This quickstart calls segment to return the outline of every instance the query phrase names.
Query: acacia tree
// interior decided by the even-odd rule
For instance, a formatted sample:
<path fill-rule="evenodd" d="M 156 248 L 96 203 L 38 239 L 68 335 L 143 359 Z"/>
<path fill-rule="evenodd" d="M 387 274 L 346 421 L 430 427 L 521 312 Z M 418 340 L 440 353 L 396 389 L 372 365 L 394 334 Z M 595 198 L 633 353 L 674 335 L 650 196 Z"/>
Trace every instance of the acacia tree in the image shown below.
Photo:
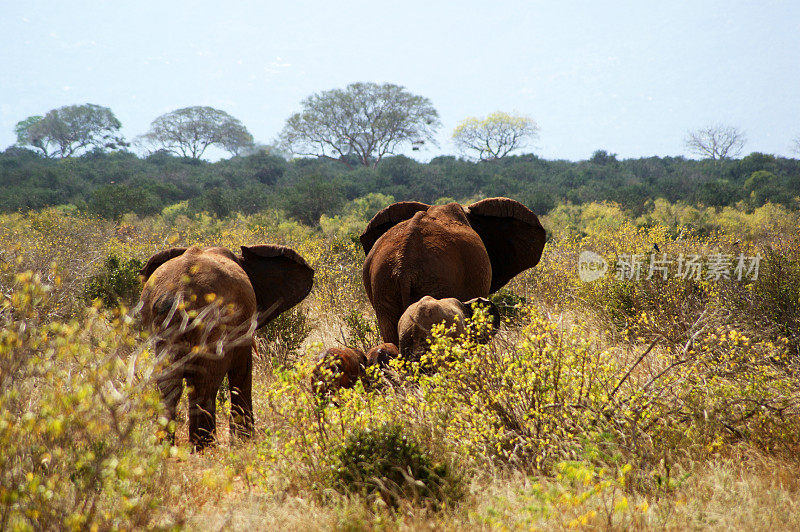
<path fill-rule="evenodd" d="M 685 141 L 686 147 L 692 152 L 702 156 L 707 156 L 716 162 L 729 156 L 734 157 L 739 154 L 742 150 L 746 141 L 745 135 L 742 131 L 735 127 L 716 124 L 688 132 Z"/>
<path fill-rule="evenodd" d="M 433 135 L 440 124 L 438 114 L 428 98 L 412 94 L 403 87 L 389 83 L 381 84 L 360 82 L 351 84 L 344 89 L 334 89 L 311 95 L 302 101 L 302 111 L 289 117 L 279 137 L 282 146 L 295 155 L 314 155 L 340 161 L 351 167 L 349 159 L 356 158 L 361 165 L 375 167 L 385 155 L 395 153 L 399 146 L 410 142 L 416 149 L 427 140 L 435 144 Z"/>
<path fill-rule="evenodd" d="M 160 116 L 151 122 L 150 130 L 138 139 L 141 144 L 149 145 L 158 150 L 165 150 L 180 156 L 199 159 L 210 145 L 216 145 L 235 156 L 253 144 L 253 137 L 240 121 L 223 111 L 210 107 L 194 106 L 176 110 Z"/>
<path fill-rule="evenodd" d="M 452 136 L 457 147 L 464 153 L 475 152 L 479 160 L 497 160 L 526 145 L 530 141 L 538 138 L 539 127 L 533 119 L 523 115 L 513 114 L 497 111 L 484 118 L 467 117 L 454 130 Z"/>
<path fill-rule="evenodd" d="M 17 123 L 15 129 L 18 144 L 32 146 L 40 150 L 48 158 L 58 156 L 62 158 L 73 156 L 82 151 L 89 151 L 95 149 L 116 149 L 129 145 L 118 133 L 122 125 L 109 108 L 91 104 L 65 106 L 50 111 L 44 116 L 31 116 Z"/>

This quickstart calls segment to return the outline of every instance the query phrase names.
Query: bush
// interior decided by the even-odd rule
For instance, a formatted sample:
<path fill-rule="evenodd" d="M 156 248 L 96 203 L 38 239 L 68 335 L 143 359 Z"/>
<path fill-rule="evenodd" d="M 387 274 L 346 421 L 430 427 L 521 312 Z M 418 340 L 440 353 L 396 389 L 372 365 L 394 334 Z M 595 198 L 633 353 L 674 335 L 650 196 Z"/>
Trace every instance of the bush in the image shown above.
<path fill-rule="evenodd" d="M 427 410 L 426 416 L 449 447 L 479 463 L 490 461 L 549 472 L 557 462 L 582 456 L 588 449 L 597 448 L 593 459 L 605 464 L 620 451 L 633 463 L 651 465 L 665 459 L 664 449 L 680 448 L 700 458 L 717 451 L 724 443 L 746 442 L 768 451 L 789 452 L 798 442 L 797 362 L 790 361 L 786 344 L 752 340 L 733 329 L 700 329 L 688 345 L 668 345 L 656 350 L 657 339 L 637 357 L 602 349 L 600 339 L 582 329 L 552 323 L 533 310 L 526 309 L 527 324 L 513 341 L 496 341 L 487 346 L 447 337 L 443 328 L 436 328 L 430 353 L 411 368 L 436 366 L 436 374 L 412 374 L 422 394 L 413 411 Z M 485 319 L 478 312 L 472 321 Z"/>
<path fill-rule="evenodd" d="M 396 507 L 402 499 L 418 504 L 431 504 L 436 507 L 443 502 L 448 502 L 459 498 L 459 482 L 445 463 L 436 463 L 432 457 L 413 437 L 408 435 L 408 429 L 399 424 L 385 424 L 375 429 L 361 429 L 352 432 L 336 453 L 335 484 L 343 492 L 357 493 L 367 497 L 379 495 L 388 506 Z"/>
<path fill-rule="evenodd" d="M 698 328 L 708 322 L 709 297 L 704 283 L 689 278 L 685 279 L 674 277 L 666 279 L 655 277 L 648 280 L 642 279 L 638 281 L 609 278 L 593 283 L 591 287 L 592 293 L 589 299 L 609 318 L 616 328 L 642 341 L 649 341 L 658 338 L 671 346 L 684 345 Z"/>
<path fill-rule="evenodd" d="M 349 328 L 349 333 L 344 343 L 349 346 L 356 347 L 365 352 L 382 342 L 376 319 L 370 319 L 357 310 L 352 310 L 344 317 L 345 325 Z"/>
<path fill-rule="evenodd" d="M 295 360 L 295 354 L 312 330 L 306 312 L 300 307 L 294 307 L 281 314 L 265 326 L 257 333 L 256 338 L 260 339 L 258 356 L 264 361 L 268 357 L 272 358 L 272 363 L 281 367 L 289 367 Z"/>
<path fill-rule="evenodd" d="M 312 226 L 319 224 L 321 215 L 326 214 L 331 215 L 339 212 L 345 203 L 345 197 L 340 183 L 336 180 L 314 174 L 303 176 L 295 183 L 294 187 L 284 191 L 284 206 L 289 216 L 302 223 Z"/>
<path fill-rule="evenodd" d="M 747 443 L 768 452 L 793 453 L 800 440 L 800 431 L 796 393 L 798 386 L 797 363 L 790 360 L 786 343 L 754 341 L 731 327 L 701 331 L 687 347 L 650 358 L 647 362 L 649 369 L 630 381 L 630 386 L 622 394 L 627 414 L 620 431 L 628 433 L 631 439 L 645 437 L 651 444 L 641 448 L 642 457 L 651 461 L 668 460 L 669 449 L 682 449 L 683 453 L 698 459 L 717 453 L 732 443 Z"/>
<path fill-rule="evenodd" d="M 502 288 L 490 296 L 490 300 L 497 308 L 502 318 L 512 322 L 518 322 L 521 315 L 521 309 L 526 305 L 526 298 L 519 296 L 511 290 L 507 288 Z M 499 324 L 494 325 L 499 326 Z"/>
<path fill-rule="evenodd" d="M 190 199 L 188 203 L 188 208 L 191 213 L 199 213 L 203 212 L 215 215 L 219 218 L 223 218 L 231 215 L 234 207 L 232 195 L 232 191 L 219 187 L 215 187 L 207 190 L 200 195 Z"/>
<path fill-rule="evenodd" d="M 29 272 L 17 275 L 14 290 L 0 308 L 0 486 L 0 530 L 127 529 L 169 525 L 174 517 L 159 506 L 168 491 L 163 461 L 167 449 L 157 444 L 157 433 L 166 427 L 155 422 L 161 405 L 151 381 L 146 377 L 153 369 L 127 316 L 115 316 L 109 322 L 94 308 L 82 320 L 46 322 L 42 318 L 50 290 Z"/>
<path fill-rule="evenodd" d="M 141 284 L 139 280 L 139 272 L 144 265 L 142 261 L 134 258 L 123 261 L 112 253 L 106 259 L 100 272 L 90 278 L 85 287 L 86 298 L 90 301 L 100 299 L 106 307 L 110 308 L 122 305 L 132 306 L 138 298 L 141 290 Z"/>
<path fill-rule="evenodd" d="M 519 342 L 494 342 L 487 346 L 447 337 L 443 328 L 435 328 L 430 352 L 423 357 L 418 367 L 429 365 L 437 368 L 436 373 L 416 377 L 426 404 L 438 414 L 431 417 L 444 423 L 439 428 L 458 451 L 481 462 L 489 460 L 507 464 L 512 463 L 523 469 L 549 469 L 555 461 L 571 458 L 579 447 L 579 438 L 591 438 L 601 432 L 605 418 L 601 414 L 609 405 L 609 392 L 617 369 L 609 352 L 598 349 L 595 340 L 577 330 L 563 330 L 533 310 L 527 308 L 525 319 L 529 324 L 522 330 Z M 487 319 L 484 312 L 476 312 L 468 325 L 471 329 Z"/>
<path fill-rule="evenodd" d="M 127 185 L 105 185 L 95 189 L 87 202 L 88 211 L 101 217 L 114 220 L 120 220 L 125 213 L 132 212 L 139 214 L 148 215 L 158 213 L 162 206 L 158 198 L 150 192 L 143 189 Z"/>
<path fill-rule="evenodd" d="M 776 247 L 763 250 L 764 256 L 760 259 L 758 278 L 745 283 L 732 280 L 721 287 L 720 297 L 733 312 L 733 321 L 743 327 L 750 334 L 777 342 L 783 338 L 787 339 L 794 357 L 800 362 L 800 238 L 779 243 Z"/>

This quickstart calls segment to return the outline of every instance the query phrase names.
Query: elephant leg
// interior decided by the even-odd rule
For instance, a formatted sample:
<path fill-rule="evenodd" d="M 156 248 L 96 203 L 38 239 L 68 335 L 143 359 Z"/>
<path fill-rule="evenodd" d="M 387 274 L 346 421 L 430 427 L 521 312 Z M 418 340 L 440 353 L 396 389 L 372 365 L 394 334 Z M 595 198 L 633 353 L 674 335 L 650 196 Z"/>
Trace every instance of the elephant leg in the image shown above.
<path fill-rule="evenodd" d="M 378 318 L 378 325 L 384 342 L 399 345 L 399 340 L 398 329 L 397 327 L 400 316 L 392 316 L 380 315 Z"/>
<path fill-rule="evenodd" d="M 204 383 L 195 381 L 190 383 L 189 402 L 189 436 L 190 442 L 194 450 L 199 451 L 214 442 L 216 425 L 215 421 L 216 403 L 216 387 L 211 387 Z"/>
<path fill-rule="evenodd" d="M 253 358 L 250 346 L 239 347 L 228 372 L 228 376 L 231 398 L 231 417 L 230 424 L 232 437 L 248 438 L 252 436 L 253 426 L 252 389 L 252 374 Z"/>
<path fill-rule="evenodd" d="M 167 422 L 167 439 L 173 446 L 175 442 L 175 423 L 177 407 L 181 396 L 183 392 L 183 375 L 173 375 L 164 376 L 157 378 L 157 386 L 164 405 Z"/>

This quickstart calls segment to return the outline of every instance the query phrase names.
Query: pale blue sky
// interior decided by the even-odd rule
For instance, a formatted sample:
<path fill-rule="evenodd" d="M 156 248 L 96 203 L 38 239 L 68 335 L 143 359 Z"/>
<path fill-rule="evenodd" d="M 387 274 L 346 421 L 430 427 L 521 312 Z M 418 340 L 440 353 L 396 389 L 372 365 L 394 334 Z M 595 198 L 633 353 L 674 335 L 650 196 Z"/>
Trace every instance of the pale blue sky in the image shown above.
<path fill-rule="evenodd" d="M 15 142 L 13 127 L 21 119 L 64 105 L 88 102 L 110 107 L 123 124 L 123 132 L 129 139 L 146 131 L 151 120 L 165 112 L 191 105 L 208 105 L 225 110 L 242 121 L 260 142 L 271 142 L 306 95 L 357 81 L 394 82 L 431 99 L 441 116 L 440 147 L 412 154 L 422 161 L 440 153 L 456 154 L 449 134 L 461 119 L 500 110 L 526 113 L 539 123 L 542 132 L 532 151 L 546 158 L 584 159 L 600 148 L 627 157 L 686 154 L 682 141 L 687 130 L 714 122 L 737 126 L 747 133 L 746 153 L 757 151 L 791 156 L 791 140 L 800 134 L 800 1 L 647 1 L 539 1 L 517 2 L 356 1 L 208 2 L 201 1 L 49 2 L 0 0 L 0 150 Z"/>

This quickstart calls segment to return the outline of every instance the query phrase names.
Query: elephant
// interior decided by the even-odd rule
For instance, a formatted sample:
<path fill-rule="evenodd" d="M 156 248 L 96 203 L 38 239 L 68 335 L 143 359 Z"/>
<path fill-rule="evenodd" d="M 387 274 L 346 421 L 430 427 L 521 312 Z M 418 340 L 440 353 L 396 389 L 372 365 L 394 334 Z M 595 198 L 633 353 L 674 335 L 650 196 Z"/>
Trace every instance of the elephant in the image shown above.
<path fill-rule="evenodd" d="M 351 347 L 331 347 L 317 355 L 314 369 L 311 373 L 311 388 L 316 395 L 326 396 L 341 388 L 352 388 L 360 379 L 366 386 L 367 382 L 367 358 L 362 350 Z"/>
<path fill-rule="evenodd" d="M 427 349 L 432 338 L 431 329 L 436 325 L 443 323 L 448 330 L 447 337 L 458 338 L 467 333 L 466 320 L 472 317 L 474 310 L 479 307 L 486 308 L 488 315 L 491 319 L 491 325 L 487 327 L 481 327 L 474 339 L 481 343 L 488 343 L 500 325 L 500 314 L 496 306 L 486 298 L 477 298 L 464 302 L 454 298 L 436 299 L 430 296 L 425 296 L 418 301 L 409 306 L 401 316 L 398 324 L 399 344 L 399 350 L 404 359 L 412 361 L 418 361 Z"/>
<path fill-rule="evenodd" d="M 399 351 L 397 345 L 390 343 L 382 343 L 368 350 L 366 355 L 368 367 L 369 366 L 377 365 L 381 367 L 386 367 L 392 359 L 399 357 Z"/>
<path fill-rule="evenodd" d="M 140 299 L 142 324 L 154 331 L 155 351 L 162 365 L 155 379 L 169 420 L 173 422 L 185 379 L 189 389 L 189 439 L 194 450 L 201 450 L 214 441 L 216 428 L 215 411 L 217 391 L 227 373 L 231 396 L 231 435 L 247 438 L 253 433 L 252 390 L 252 355 L 255 349 L 254 331 L 304 299 L 311 290 L 314 272 L 300 255 L 290 248 L 274 245 L 256 245 L 251 247 L 241 246 L 241 256 L 223 247 L 171 248 L 154 254 L 140 271 L 143 287 Z M 174 432 L 170 431 L 169 438 L 174 444 Z"/>
<path fill-rule="evenodd" d="M 521 203 L 507 198 L 498 197 L 485 199 L 466 206 L 455 203 L 433 206 L 418 202 L 400 202 L 388 206 L 374 216 L 360 237 L 366 257 L 362 271 L 363 281 L 368 298 L 375 311 L 383 341 L 399 345 L 398 322 L 404 311 L 413 303 L 425 296 L 441 299 L 452 297 L 462 301 L 485 297 L 499 289 L 519 273 L 539 263 L 547 236 L 536 215 Z"/>
<path fill-rule="evenodd" d="M 311 375 L 311 386 L 314 393 L 320 396 L 327 396 L 336 390 L 353 387 L 360 379 L 367 389 L 375 384 L 374 379 L 375 375 L 368 375 L 366 370 L 370 367 L 377 366 L 383 369 L 388 368 L 389 361 L 400 356 L 396 344 L 383 343 L 370 349 L 366 355 L 361 350 L 354 348 L 330 348 L 318 354 L 315 361 L 315 366 Z"/>

